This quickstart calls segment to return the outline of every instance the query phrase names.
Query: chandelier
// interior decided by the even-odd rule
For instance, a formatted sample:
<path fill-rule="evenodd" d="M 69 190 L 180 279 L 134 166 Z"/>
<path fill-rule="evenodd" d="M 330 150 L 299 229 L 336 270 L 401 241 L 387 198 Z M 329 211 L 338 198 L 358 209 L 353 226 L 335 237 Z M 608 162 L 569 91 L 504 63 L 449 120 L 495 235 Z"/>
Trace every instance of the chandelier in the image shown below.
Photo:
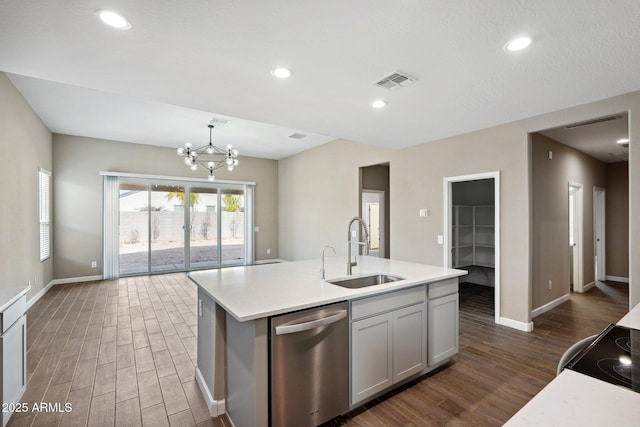
<path fill-rule="evenodd" d="M 214 170 L 226 166 L 229 171 L 233 171 L 235 167 L 239 163 L 237 159 L 238 154 L 238 150 L 234 149 L 231 145 L 227 145 L 225 149 L 220 148 L 212 144 L 212 131 L 215 125 L 209 124 L 210 137 L 209 144 L 196 149 L 193 148 L 191 143 L 187 142 L 184 146 L 177 149 L 177 155 L 184 157 L 184 163 L 194 171 L 198 169 L 198 164 L 208 170 L 208 176 L 207 178 L 210 182 L 215 180 Z"/>

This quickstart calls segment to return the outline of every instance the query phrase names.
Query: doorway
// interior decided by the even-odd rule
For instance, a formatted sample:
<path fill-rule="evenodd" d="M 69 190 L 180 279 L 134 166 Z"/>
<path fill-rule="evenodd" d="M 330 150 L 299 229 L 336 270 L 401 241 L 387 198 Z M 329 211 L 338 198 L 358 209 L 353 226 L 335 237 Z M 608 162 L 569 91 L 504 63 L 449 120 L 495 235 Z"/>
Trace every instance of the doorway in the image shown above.
<path fill-rule="evenodd" d="M 494 315 L 496 323 L 500 323 L 500 181 L 500 173 L 496 171 L 469 175 L 444 178 L 444 222 L 443 251 L 444 265 L 451 268 L 460 268 L 470 273 L 463 278 L 465 282 L 493 289 Z M 465 286 L 463 281 L 461 287 Z"/>
<path fill-rule="evenodd" d="M 583 185 L 575 182 L 569 182 L 568 187 L 568 194 L 569 216 L 568 220 L 569 226 L 569 257 L 570 261 L 569 266 L 570 272 L 569 276 L 570 280 L 570 286 L 573 291 L 581 293 L 585 291 L 584 287 L 583 268 L 584 263 L 583 252 L 584 245 L 583 230 Z"/>
<path fill-rule="evenodd" d="M 359 168 L 360 176 L 360 187 L 359 214 L 365 222 L 370 232 L 370 248 L 369 255 L 388 259 L 390 256 L 390 225 L 389 221 L 390 217 L 389 212 L 390 188 L 390 168 L 388 163 L 361 167 Z"/>
<path fill-rule="evenodd" d="M 385 258 L 385 202 L 385 192 L 377 190 L 362 190 L 362 198 L 361 202 L 362 210 L 362 217 L 365 221 L 369 230 L 369 241 L 370 239 L 369 255 Z"/>

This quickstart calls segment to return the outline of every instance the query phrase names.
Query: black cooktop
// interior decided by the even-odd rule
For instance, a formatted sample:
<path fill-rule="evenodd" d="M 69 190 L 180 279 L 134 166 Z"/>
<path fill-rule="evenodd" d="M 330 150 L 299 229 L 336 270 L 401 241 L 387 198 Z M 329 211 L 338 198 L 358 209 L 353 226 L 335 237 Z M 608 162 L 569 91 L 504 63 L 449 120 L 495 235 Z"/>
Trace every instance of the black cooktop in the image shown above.
<path fill-rule="evenodd" d="M 579 353 L 567 363 L 566 368 L 570 369 L 595 378 L 640 392 L 640 330 L 633 329 L 612 324 L 599 334 L 592 344 Z"/>

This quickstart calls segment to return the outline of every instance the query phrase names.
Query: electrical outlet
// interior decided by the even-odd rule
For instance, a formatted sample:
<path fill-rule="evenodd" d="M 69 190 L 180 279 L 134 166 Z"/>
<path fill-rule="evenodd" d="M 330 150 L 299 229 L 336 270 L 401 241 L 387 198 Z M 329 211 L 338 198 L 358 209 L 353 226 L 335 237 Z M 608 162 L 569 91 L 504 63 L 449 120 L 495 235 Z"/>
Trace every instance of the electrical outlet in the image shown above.
<path fill-rule="evenodd" d="M 268 248 L 266 252 L 268 256 L 269 255 L 271 254 L 271 250 L 269 249 Z"/>
<path fill-rule="evenodd" d="M 548 283 L 548 290 L 552 290 L 552 280 L 549 280 Z"/>
<path fill-rule="evenodd" d="M 91 264 L 91 268 L 97 268 L 97 261 L 92 261 Z"/>
<path fill-rule="evenodd" d="M 356 238 L 357 236 L 357 231 L 355 230 L 351 230 L 351 236 L 352 238 Z"/>
<path fill-rule="evenodd" d="M 444 243 L 443 235 L 438 235 L 437 238 L 437 243 L 441 245 Z"/>
<path fill-rule="evenodd" d="M 429 214 L 429 210 L 427 209 L 420 209 L 419 212 L 419 216 L 422 217 L 427 217 Z"/>

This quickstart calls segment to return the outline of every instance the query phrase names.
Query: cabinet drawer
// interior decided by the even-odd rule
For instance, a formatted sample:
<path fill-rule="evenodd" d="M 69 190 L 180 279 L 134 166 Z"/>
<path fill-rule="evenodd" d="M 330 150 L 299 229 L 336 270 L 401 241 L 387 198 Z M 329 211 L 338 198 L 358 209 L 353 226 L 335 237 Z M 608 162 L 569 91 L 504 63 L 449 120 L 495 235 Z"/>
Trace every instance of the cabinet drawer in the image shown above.
<path fill-rule="evenodd" d="M 23 295 L 1 313 L 2 333 L 5 333 L 24 313 L 26 309 L 26 295 Z"/>
<path fill-rule="evenodd" d="M 354 320 L 388 311 L 425 301 L 426 294 L 424 285 L 420 285 L 414 287 L 353 301 L 351 308 L 351 319 Z"/>
<path fill-rule="evenodd" d="M 430 300 L 452 294 L 458 292 L 458 277 L 453 278 L 428 284 L 428 299 Z"/>

